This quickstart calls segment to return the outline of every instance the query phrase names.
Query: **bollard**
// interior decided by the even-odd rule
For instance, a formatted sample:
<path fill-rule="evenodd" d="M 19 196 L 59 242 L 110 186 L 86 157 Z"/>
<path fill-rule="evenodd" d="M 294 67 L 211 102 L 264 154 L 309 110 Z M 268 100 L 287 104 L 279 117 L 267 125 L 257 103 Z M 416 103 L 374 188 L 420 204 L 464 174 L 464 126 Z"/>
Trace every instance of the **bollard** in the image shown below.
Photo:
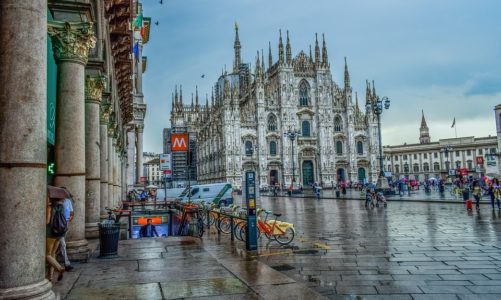
<path fill-rule="evenodd" d="M 231 240 L 233 243 L 234 239 L 234 223 L 233 216 L 230 216 L 230 225 Z"/>
<path fill-rule="evenodd" d="M 220 214 L 221 213 L 217 212 L 218 219 L 217 220 L 217 231 L 219 237 L 221 233 L 220 229 L 221 223 L 221 221 Z"/>
<path fill-rule="evenodd" d="M 210 210 L 207 210 L 207 228 L 209 232 L 210 229 Z"/>

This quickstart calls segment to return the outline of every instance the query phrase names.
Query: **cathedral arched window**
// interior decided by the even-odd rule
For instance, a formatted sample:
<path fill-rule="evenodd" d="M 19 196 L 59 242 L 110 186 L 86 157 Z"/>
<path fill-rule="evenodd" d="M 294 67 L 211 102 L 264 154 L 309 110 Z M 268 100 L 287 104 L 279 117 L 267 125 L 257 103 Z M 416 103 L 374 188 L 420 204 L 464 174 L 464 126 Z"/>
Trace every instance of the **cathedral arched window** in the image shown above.
<path fill-rule="evenodd" d="M 341 141 L 337 141 L 336 144 L 336 154 L 339 155 L 343 155 L 343 143 Z"/>
<path fill-rule="evenodd" d="M 440 166 L 438 162 L 435 162 L 433 165 L 434 172 L 435 171 L 440 171 Z"/>
<path fill-rule="evenodd" d="M 361 141 L 357 141 L 357 154 L 362 155 L 363 153 L 363 142 Z"/>
<path fill-rule="evenodd" d="M 334 131 L 337 132 L 341 132 L 343 129 L 342 120 L 340 116 L 336 116 L 334 119 Z"/>
<path fill-rule="evenodd" d="M 299 90 L 299 105 L 302 106 L 308 106 L 309 101 L 308 96 L 309 91 L 308 90 L 308 85 L 305 80 L 300 83 Z"/>
<path fill-rule="evenodd" d="M 407 164 L 404 164 L 404 173 L 409 173 L 409 164 L 405 163 Z"/>
<path fill-rule="evenodd" d="M 270 115 L 268 118 L 268 130 L 271 131 L 276 131 L 277 129 L 277 121 L 275 116 L 274 115 Z"/>
<path fill-rule="evenodd" d="M 253 149 L 252 142 L 250 141 L 246 141 L 245 144 L 245 155 L 248 156 L 252 156 L 253 154 Z"/>
<path fill-rule="evenodd" d="M 413 172 L 419 172 L 419 166 L 416 162 L 414 165 L 413 163 Z"/>
<path fill-rule="evenodd" d="M 303 121 L 302 124 L 302 136 L 305 137 L 309 137 L 310 135 L 310 122 L 308 121 Z"/>
<path fill-rule="evenodd" d="M 400 169 L 398 164 L 396 165 L 395 166 L 395 171 L 396 173 L 400 173 Z"/>
<path fill-rule="evenodd" d="M 424 164 L 423 162 L 423 171 L 428 172 L 429 170 L 429 165 L 426 161 Z"/>
<path fill-rule="evenodd" d="M 269 145 L 269 154 L 273 156 L 275 156 L 277 153 L 277 145 L 275 141 L 271 141 Z"/>

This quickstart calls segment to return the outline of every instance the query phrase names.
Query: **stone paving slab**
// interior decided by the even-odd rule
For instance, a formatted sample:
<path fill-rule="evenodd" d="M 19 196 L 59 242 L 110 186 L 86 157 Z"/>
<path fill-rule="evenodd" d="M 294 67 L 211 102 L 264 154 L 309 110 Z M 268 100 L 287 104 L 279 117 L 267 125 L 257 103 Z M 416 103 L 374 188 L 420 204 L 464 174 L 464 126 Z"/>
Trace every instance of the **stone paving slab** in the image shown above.
<path fill-rule="evenodd" d="M 160 287 L 159 283 L 147 283 L 149 284 L 123 285 L 115 285 L 107 287 L 97 288 L 81 287 L 72 289 L 71 292 L 66 299 L 70 300 L 91 299 L 101 299 L 105 300 L 120 299 L 139 299 L 160 300 L 164 299 Z"/>
<path fill-rule="evenodd" d="M 249 293 L 250 292 L 245 284 L 243 284 L 238 278 L 216 278 L 212 279 L 189 280 L 181 281 L 172 281 L 164 283 L 160 283 L 164 296 L 164 299 L 175 299 L 195 297 L 214 296 Z"/>

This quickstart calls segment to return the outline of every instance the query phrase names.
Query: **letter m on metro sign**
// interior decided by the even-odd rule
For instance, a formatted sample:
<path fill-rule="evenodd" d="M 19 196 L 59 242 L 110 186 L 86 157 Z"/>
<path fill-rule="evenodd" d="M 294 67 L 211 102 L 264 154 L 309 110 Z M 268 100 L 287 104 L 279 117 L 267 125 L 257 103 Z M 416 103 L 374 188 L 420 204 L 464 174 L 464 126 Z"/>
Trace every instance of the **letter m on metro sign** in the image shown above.
<path fill-rule="evenodd" d="M 188 134 L 182 133 L 175 133 L 171 134 L 171 151 L 174 152 L 183 152 L 188 151 Z"/>

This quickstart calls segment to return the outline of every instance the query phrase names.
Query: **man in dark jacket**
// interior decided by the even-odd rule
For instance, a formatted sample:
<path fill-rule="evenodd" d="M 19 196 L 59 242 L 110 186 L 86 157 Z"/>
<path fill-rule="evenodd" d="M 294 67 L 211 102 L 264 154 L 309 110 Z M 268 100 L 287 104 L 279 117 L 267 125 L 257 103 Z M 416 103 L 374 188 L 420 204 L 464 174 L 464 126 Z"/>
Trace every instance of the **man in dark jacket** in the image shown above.
<path fill-rule="evenodd" d="M 154 225 L 152 223 L 152 219 L 147 219 L 147 224 L 142 227 L 140 231 L 140 237 L 152 237 L 156 236 L 157 237 L 159 236 Z"/>

